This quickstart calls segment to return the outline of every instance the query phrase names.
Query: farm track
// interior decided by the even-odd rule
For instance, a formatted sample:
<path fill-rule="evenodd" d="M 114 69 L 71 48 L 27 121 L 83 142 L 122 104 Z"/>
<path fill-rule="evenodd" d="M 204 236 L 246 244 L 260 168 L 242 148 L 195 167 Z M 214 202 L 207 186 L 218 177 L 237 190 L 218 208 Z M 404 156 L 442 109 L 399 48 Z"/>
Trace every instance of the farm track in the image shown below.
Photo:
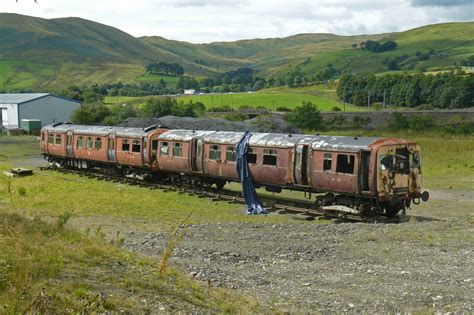
<path fill-rule="evenodd" d="M 241 196 L 241 192 L 227 189 L 219 189 L 212 187 L 194 187 L 185 183 L 152 182 L 139 178 L 141 177 L 121 176 L 86 170 L 52 167 L 40 167 L 41 170 L 46 170 L 57 171 L 63 173 L 75 174 L 99 180 L 126 183 L 126 184 L 139 186 L 153 190 L 159 189 L 165 192 L 175 192 L 179 194 L 185 194 L 202 198 L 208 198 L 215 202 L 221 201 L 235 203 L 245 204 L 245 199 Z M 390 218 L 383 216 L 375 216 L 365 217 L 340 211 L 332 210 L 325 210 L 315 204 L 314 200 L 305 200 L 263 195 L 259 195 L 260 200 L 267 211 L 282 214 L 293 214 L 295 219 L 311 221 L 312 220 L 327 219 L 331 219 L 335 222 L 356 222 L 379 223 L 398 223 L 403 220 L 399 217 Z"/>

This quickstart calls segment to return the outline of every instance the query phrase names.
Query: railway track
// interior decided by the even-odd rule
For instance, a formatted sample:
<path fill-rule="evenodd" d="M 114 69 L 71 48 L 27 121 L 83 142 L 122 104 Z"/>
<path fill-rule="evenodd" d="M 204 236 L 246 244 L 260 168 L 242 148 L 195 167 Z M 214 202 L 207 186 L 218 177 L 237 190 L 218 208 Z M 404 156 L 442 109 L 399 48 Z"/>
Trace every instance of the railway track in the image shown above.
<path fill-rule="evenodd" d="M 275 212 L 279 214 L 291 214 L 295 219 L 308 220 L 330 219 L 336 222 L 357 222 L 380 223 L 398 223 L 401 221 L 399 217 L 393 218 L 382 216 L 363 217 L 351 209 L 339 206 L 320 207 L 316 205 L 314 201 L 289 198 L 265 195 L 260 194 L 259 197 L 263 205 L 268 212 Z M 175 192 L 179 194 L 184 194 L 196 196 L 199 198 L 208 198 L 216 202 L 227 202 L 245 204 L 245 201 L 241 194 L 241 192 L 227 189 L 219 189 L 212 187 L 194 187 L 188 184 L 184 183 L 152 182 L 137 176 L 120 176 L 89 170 L 48 166 L 39 168 L 42 170 L 53 171 L 70 174 L 74 174 L 98 180 L 124 183 L 154 190 L 159 189 L 165 192 Z"/>

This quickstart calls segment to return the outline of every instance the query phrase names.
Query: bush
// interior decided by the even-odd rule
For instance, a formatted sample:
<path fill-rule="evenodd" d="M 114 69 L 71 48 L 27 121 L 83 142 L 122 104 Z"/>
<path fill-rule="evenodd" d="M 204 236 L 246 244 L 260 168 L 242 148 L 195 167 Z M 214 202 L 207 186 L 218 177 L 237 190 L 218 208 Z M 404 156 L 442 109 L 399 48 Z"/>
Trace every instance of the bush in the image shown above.
<path fill-rule="evenodd" d="M 276 111 L 281 112 L 291 112 L 292 110 L 292 109 L 285 106 L 278 106 L 277 108 L 276 106 Z"/>
<path fill-rule="evenodd" d="M 303 101 L 302 105 L 297 107 L 291 112 L 284 114 L 284 120 L 300 128 L 311 130 L 323 129 L 323 120 L 320 111 L 317 106 L 309 102 L 305 102 Z"/>
<path fill-rule="evenodd" d="M 337 106 L 333 106 L 335 107 L 332 107 L 331 111 L 337 112 L 342 110 L 341 109 L 341 108 Z"/>
<path fill-rule="evenodd" d="M 104 119 L 111 114 L 110 109 L 103 104 L 99 103 L 95 103 L 93 104 L 89 104 L 85 105 L 78 109 L 73 112 L 71 117 L 71 121 L 76 124 L 81 124 L 92 125 L 99 124 L 103 123 Z"/>

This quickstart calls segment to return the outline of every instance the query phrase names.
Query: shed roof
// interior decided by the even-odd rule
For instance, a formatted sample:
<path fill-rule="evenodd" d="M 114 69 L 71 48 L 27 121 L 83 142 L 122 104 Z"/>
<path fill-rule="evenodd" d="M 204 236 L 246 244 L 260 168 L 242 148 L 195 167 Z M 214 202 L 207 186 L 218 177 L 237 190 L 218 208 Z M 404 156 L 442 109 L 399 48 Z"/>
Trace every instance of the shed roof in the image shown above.
<path fill-rule="evenodd" d="M 62 97 L 61 96 L 57 96 L 50 93 L 7 93 L 5 94 L 0 94 L 0 104 L 20 104 L 32 101 L 33 100 L 39 99 L 44 97 L 51 96 L 67 100 L 73 102 L 80 103 L 79 101 Z"/>

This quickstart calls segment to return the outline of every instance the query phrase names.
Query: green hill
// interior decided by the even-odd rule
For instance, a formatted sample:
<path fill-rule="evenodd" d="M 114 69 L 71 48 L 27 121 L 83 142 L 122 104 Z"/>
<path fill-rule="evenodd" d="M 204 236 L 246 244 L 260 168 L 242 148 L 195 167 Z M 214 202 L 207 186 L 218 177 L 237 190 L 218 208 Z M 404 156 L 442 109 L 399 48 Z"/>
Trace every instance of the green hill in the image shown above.
<path fill-rule="evenodd" d="M 31 89 L 37 91 L 56 90 L 72 84 L 85 84 L 111 82 L 153 82 L 158 79 L 144 74 L 144 65 L 150 62 L 162 61 L 182 64 L 187 75 L 215 77 L 222 73 L 242 67 L 255 68 L 261 76 L 282 76 L 289 71 L 297 69 L 302 73 L 310 76 L 324 69 L 330 64 L 338 71 L 367 72 L 378 73 L 387 71 L 386 60 L 406 55 L 399 65 L 400 70 L 409 70 L 421 66 L 425 69 L 434 70 L 438 68 L 454 66 L 474 54 L 474 22 L 431 25 L 403 32 L 372 35 L 342 36 L 331 34 L 300 34 L 284 38 L 255 39 L 205 44 L 196 44 L 166 39 L 158 36 L 137 38 L 110 26 L 78 18 L 45 19 L 8 13 L 0 13 L 0 90 Z M 359 44 L 368 40 L 380 41 L 395 40 L 398 46 L 395 50 L 379 53 L 353 48 L 353 44 Z M 427 60 L 421 60 L 416 56 L 417 52 L 431 55 Z"/>

